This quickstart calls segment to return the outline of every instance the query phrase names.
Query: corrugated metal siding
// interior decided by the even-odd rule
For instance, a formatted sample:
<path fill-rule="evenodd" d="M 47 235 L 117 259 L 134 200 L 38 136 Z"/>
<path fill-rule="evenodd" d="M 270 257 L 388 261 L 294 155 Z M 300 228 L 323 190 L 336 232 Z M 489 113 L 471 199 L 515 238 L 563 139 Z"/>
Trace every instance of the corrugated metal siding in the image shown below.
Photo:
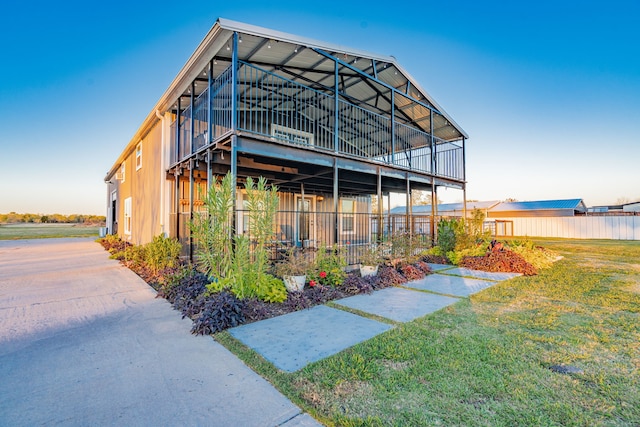
<path fill-rule="evenodd" d="M 562 238 L 591 239 L 636 240 L 640 240 L 640 216 L 581 216 L 579 217 L 513 217 L 500 219 L 513 222 L 513 234 L 518 236 Z"/>
<path fill-rule="evenodd" d="M 127 172 L 126 180 L 129 184 L 132 198 L 132 231 L 131 242 L 135 244 L 144 244 L 152 241 L 153 237 L 161 233 L 160 202 L 162 189 L 158 184 L 162 170 L 160 150 L 153 148 L 161 146 L 161 124 L 159 121 L 153 128 L 142 140 L 142 167 L 136 171 L 136 164 L 135 151 L 127 158 Z"/>

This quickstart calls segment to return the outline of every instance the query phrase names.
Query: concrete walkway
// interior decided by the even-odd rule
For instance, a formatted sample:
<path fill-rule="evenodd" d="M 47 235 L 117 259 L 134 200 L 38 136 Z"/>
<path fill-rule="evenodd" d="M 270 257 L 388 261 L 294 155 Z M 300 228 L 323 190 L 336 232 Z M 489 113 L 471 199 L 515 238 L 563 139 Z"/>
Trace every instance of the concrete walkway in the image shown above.
<path fill-rule="evenodd" d="M 289 372 L 294 372 L 309 364 L 330 356 L 391 329 L 393 324 L 408 322 L 439 310 L 482 290 L 519 275 L 512 273 L 492 273 L 430 263 L 433 273 L 422 279 L 409 282 L 399 287 L 391 287 L 375 291 L 371 294 L 361 294 L 333 301 L 332 307 L 320 306 L 229 329 L 230 334 L 260 354 L 277 368 Z M 345 311 L 343 307 L 387 320 L 385 323 Z"/>
<path fill-rule="evenodd" d="M 141 426 L 183 425 L 234 426 L 313 426 L 319 424 L 282 395 L 273 387 L 210 337 L 190 335 L 191 322 L 181 317 L 164 299 L 155 299 L 155 292 L 135 274 L 109 257 L 102 247 L 90 239 L 46 239 L 40 240 L 0 241 L 0 425 L 21 426 L 46 425 L 106 425 Z"/>

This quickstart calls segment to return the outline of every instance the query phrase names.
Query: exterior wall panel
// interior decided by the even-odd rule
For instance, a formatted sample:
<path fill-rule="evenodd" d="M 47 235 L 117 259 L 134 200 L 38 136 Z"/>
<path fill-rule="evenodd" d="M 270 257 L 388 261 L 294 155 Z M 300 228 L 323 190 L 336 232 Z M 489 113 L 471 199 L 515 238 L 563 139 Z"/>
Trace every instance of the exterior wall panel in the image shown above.
<path fill-rule="evenodd" d="M 159 121 L 153 128 L 142 140 L 142 167 L 136 171 L 136 164 L 135 151 L 130 154 L 127 160 L 127 174 L 121 199 L 132 196 L 132 233 L 130 241 L 134 244 L 144 244 L 150 242 L 154 236 L 162 233 L 161 202 L 160 194 L 162 189 L 158 184 L 160 180 L 160 174 L 163 170 L 161 163 L 161 125 Z"/>

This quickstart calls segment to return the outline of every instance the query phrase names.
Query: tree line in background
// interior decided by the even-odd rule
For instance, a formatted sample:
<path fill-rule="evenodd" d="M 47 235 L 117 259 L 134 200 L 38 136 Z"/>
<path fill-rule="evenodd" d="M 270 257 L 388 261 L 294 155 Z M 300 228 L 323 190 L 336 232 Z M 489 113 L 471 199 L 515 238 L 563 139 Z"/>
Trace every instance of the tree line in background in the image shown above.
<path fill-rule="evenodd" d="M 21 213 L 11 212 L 4 214 L 0 213 L 0 224 L 27 223 L 67 223 L 91 225 L 104 225 L 107 217 L 99 215 L 72 214 L 68 215 L 56 214 L 43 214 Z"/>

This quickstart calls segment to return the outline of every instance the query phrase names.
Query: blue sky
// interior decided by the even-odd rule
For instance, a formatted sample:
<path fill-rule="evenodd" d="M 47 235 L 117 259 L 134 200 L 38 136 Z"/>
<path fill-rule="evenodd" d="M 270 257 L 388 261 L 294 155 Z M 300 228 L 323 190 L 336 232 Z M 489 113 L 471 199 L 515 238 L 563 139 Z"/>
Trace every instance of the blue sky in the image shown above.
<path fill-rule="evenodd" d="M 2 65 L 0 69 L 0 212 L 69 213 L 104 214 L 106 210 L 104 175 L 217 18 L 222 17 L 394 57 L 471 136 L 467 143 L 467 198 L 483 200 L 583 198 L 588 205 L 613 204 L 621 198 L 640 201 L 640 1 L 581 1 L 495 2 L 460 1 L 382 2 L 274 2 L 160 1 L 146 2 L 14 2 L 4 6 L 0 21 Z M 438 193 L 443 202 L 461 201 L 461 191 L 448 190 Z"/>

